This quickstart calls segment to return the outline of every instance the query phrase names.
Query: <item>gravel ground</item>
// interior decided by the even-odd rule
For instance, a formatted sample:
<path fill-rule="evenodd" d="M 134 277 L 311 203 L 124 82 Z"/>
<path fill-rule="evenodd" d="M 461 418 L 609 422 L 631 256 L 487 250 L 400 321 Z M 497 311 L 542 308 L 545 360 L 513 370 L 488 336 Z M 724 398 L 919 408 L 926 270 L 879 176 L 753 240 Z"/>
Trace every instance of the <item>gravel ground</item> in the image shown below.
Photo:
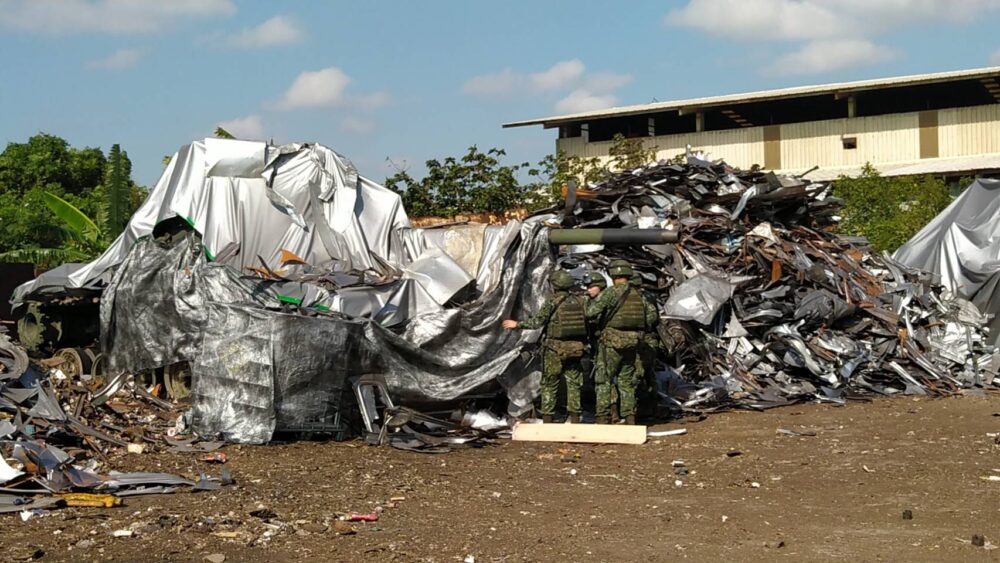
<path fill-rule="evenodd" d="M 510 561 L 737 560 L 974 561 L 1000 560 L 1000 510 L 1000 482 L 984 479 L 1000 472 L 1000 427 L 1000 397 L 896 398 L 845 406 L 801 405 L 763 412 L 730 412 L 663 425 L 657 429 L 688 428 L 686 435 L 651 440 L 642 446 L 505 443 L 434 456 L 366 446 L 360 442 L 225 447 L 229 468 L 238 484 L 218 491 L 128 498 L 122 508 L 63 508 L 24 522 L 16 515 L 5 515 L 0 547 L 6 562 L 36 558 L 46 561 L 383 561 Z M 126 454 L 111 460 L 115 469 L 167 471 L 195 477 L 199 470 L 218 473 L 219 467 L 197 461 L 197 454 Z M 339 513 L 377 511 L 377 523 L 338 522 Z M 816 435 L 790 436 L 776 432 L 782 428 Z M 985 547 L 972 545 L 973 535 L 984 536 Z M 129 537 L 114 537 L 116 530 L 131 530 Z"/>

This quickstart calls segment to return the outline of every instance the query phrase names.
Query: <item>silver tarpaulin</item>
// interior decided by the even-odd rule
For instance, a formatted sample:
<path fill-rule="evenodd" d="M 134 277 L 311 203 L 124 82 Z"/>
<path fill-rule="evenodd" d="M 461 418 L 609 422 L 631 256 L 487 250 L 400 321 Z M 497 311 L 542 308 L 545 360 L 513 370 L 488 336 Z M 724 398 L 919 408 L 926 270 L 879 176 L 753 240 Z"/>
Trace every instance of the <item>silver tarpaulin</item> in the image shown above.
<path fill-rule="evenodd" d="M 893 258 L 904 265 L 931 273 L 940 278 L 940 283 L 958 295 L 970 300 L 983 312 L 994 315 L 989 324 L 991 343 L 997 343 L 1000 338 L 1000 236 L 1000 179 L 981 178 L 973 182 L 941 213 L 894 253 Z"/>
<path fill-rule="evenodd" d="M 401 400 L 428 401 L 451 400 L 478 390 L 514 389 L 514 404 L 521 405 L 538 391 L 521 350 L 533 335 L 500 329 L 500 319 L 526 316 L 539 308 L 546 287 L 520 283 L 524 279 L 543 279 L 553 264 L 544 228 L 537 223 L 522 225 L 503 251 L 496 250 L 498 283 L 462 307 L 407 314 L 405 328 L 400 334 L 373 320 L 314 310 L 308 315 L 292 310 L 279 310 L 265 280 L 240 274 L 231 267 L 206 260 L 194 234 L 168 248 L 149 238 L 139 241 L 119 268 L 102 301 L 102 344 L 111 365 L 135 372 L 185 360 L 193 363 L 194 430 L 205 435 L 221 434 L 231 441 L 261 443 L 282 428 L 301 427 L 309 420 L 321 418 L 344 389 L 347 378 L 366 373 L 382 373 L 395 397 Z M 407 304 L 388 301 L 381 310 L 397 305 L 396 313 L 402 317 Z M 400 287 L 415 287 L 415 280 L 403 279 Z"/>

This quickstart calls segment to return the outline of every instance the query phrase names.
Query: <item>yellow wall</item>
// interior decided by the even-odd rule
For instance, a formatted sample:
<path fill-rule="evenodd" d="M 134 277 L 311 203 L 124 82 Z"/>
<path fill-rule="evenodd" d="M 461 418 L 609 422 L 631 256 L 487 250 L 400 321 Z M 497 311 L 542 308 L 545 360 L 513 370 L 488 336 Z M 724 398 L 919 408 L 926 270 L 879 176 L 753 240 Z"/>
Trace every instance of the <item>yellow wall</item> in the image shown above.
<path fill-rule="evenodd" d="M 780 170 L 804 170 L 816 165 L 825 168 L 857 166 L 870 162 L 877 165 L 918 161 L 920 157 L 919 113 L 912 113 L 840 119 L 780 125 Z M 973 156 L 1000 152 L 1000 104 L 938 111 L 939 157 Z M 712 159 L 722 158 L 731 165 L 744 168 L 757 164 L 764 165 L 764 127 L 751 127 L 742 129 L 650 137 L 646 140 L 647 146 L 656 146 L 658 158 L 670 158 L 684 151 L 688 143 L 695 149 L 707 151 Z M 557 148 L 571 155 L 607 158 L 611 142 L 586 143 L 580 138 L 557 139 Z M 857 149 L 843 149 L 843 137 L 857 137 Z"/>
<path fill-rule="evenodd" d="M 994 105 L 942 110 L 938 114 L 938 122 L 940 157 L 967 156 L 1000 152 L 1000 104 Z"/>

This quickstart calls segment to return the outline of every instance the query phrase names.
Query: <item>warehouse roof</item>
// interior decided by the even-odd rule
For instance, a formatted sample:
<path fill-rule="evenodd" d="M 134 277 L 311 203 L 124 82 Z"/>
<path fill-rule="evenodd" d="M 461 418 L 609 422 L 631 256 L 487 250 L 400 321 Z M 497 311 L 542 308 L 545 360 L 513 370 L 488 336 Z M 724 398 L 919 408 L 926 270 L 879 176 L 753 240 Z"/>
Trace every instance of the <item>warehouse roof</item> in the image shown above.
<path fill-rule="evenodd" d="M 755 92 L 615 107 L 599 110 L 505 123 L 503 127 L 516 127 L 542 124 L 547 128 L 567 123 L 598 118 L 614 117 L 675 110 L 687 112 L 717 106 L 827 94 L 845 94 L 859 91 L 936 83 L 963 80 L 973 80 L 1000 76 L 1000 66 L 975 69 L 925 74 L 819 85 L 794 87 Z"/>

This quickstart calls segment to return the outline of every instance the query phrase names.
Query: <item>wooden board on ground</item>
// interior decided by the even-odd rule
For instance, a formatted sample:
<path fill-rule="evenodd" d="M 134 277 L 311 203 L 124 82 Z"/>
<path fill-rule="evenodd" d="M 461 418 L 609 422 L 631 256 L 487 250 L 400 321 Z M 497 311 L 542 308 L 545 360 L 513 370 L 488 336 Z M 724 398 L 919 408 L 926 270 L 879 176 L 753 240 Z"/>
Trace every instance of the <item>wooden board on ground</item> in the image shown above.
<path fill-rule="evenodd" d="M 519 423 L 514 426 L 512 437 L 513 441 L 530 441 L 584 443 L 629 444 L 643 444 L 646 440 L 646 426 L 640 425 L 582 424 L 543 424 Z"/>

